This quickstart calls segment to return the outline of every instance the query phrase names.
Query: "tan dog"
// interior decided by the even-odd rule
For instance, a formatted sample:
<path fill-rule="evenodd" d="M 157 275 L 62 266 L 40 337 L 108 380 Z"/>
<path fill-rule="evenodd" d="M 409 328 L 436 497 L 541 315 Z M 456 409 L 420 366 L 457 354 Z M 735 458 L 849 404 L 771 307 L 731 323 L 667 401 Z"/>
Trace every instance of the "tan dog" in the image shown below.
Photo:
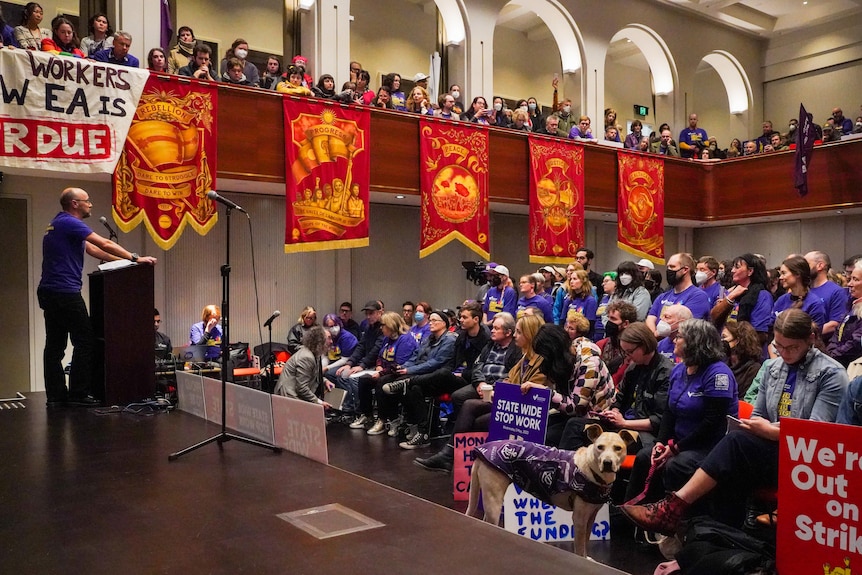
<path fill-rule="evenodd" d="M 572 513 L 574 532 L 574 549 L 576 554 L 586 557 L 586 544 L 602 500 L 607 497 L 619 469 L 627 454 L 627 446 L 637 441 L 637 431 L 604 432 L 599 425 L 591 424 L 584 431 L 593 444 L 579 448 L 576 452 L 557 450 L 522 441 L 503 441 L 486 444 L 503 460 L 502 468 L 486 460 L 484 455 L 477 456 L 472 467 L 469 500 L 466 514 L 479 519 L 478 501 L 481 492 L 485 521 L 498 526 L 505 493 L 510 483 L 516 482 L 520 488 L 545 501 Z M 536 451 L 548 453 L 551 457 L 536 456 Z M 532 472 L 535 476 L 533 482 L 526 476 Z M 511 476 L 504 470 L 511 467 Z"/>

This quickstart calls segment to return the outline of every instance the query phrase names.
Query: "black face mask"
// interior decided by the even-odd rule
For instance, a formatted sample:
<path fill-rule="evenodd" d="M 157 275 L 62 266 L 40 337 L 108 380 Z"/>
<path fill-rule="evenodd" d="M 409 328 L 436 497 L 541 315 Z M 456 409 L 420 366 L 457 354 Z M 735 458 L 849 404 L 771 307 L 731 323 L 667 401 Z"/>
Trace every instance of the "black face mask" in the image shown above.
<path fill-rule="evenodd" d="M 651 291 L 655 286 L 655 281 L 650 278 L 644 280 L 644 287 L 649 291 Z"/>
<path fill-rule="evenodd" d="M 502 280 L 500 276 L 496 275 L 492 276 L 491 276 L 489 280 L 489 284 L 493 287 L 498 287 L 502 284 Z"/>
<path fill-rule="evenodd" d="M 620 332 L 620 328 L 618 324 L 614 323 L 609 320 L 605 325 L 605 333 L 609 338 L 614 339 L 618 337 Z"/>
<path fill-rule="evenodd" d="M 730 360 L 732 351 L 730 344 L 730 342 L 723 340 L 722 341 L 722 346 L 724 353 L 726 359 Z"/>
<path fill-rule="evenodd" d="M 671 288 L 672 287 L 676 286 L 682 279 L 678 272 L 681 270 L 674 270 L 666 269 L 666 279 Z"/>

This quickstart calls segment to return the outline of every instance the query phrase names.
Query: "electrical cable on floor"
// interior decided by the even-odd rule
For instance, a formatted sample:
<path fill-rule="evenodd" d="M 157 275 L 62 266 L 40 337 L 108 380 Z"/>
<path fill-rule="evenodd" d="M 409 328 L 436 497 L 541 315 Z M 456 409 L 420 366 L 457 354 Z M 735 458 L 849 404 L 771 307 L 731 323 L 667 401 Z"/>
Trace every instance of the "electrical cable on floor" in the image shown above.
<path fill-rule="evenodd" d="M 128 413 L 145 417 L 151 417 L 160 413 L 168 413 L 176 408 L 168 399 L 161 398 L 138 402 L 131 403 L 125 406 L 120 406 L 116 405 L 103 409 L 98 409 L 92 410 L 98 415 L 102 416 L 106 415 Z"/>

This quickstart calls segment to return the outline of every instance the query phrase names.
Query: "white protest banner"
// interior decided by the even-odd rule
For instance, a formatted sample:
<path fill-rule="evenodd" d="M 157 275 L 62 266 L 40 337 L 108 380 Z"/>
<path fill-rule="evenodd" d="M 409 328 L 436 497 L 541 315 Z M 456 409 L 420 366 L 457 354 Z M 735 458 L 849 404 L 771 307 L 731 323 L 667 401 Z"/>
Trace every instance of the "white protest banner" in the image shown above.
<path fill-rule="evenodd" d="M 513 483 L 509 485 L 504 497 L 504 523 L 505 529 L 536 541 L 547 542 L 572 541 L 574 537 L 572 517 L 571 513 L 542 501 L 525 492 Z M 610 540 L 609 507 L 606 503 L 599 510 L 591 529 L 590 540 Z"/>
<path fill-rule="evenodd" d="M 0 50 L 0 166 L 83 173 L 112 173 L 123 149 L 127 134 L 149 74 L 147 70 L 119 66 L 29 50 L 5 50 Z"/>

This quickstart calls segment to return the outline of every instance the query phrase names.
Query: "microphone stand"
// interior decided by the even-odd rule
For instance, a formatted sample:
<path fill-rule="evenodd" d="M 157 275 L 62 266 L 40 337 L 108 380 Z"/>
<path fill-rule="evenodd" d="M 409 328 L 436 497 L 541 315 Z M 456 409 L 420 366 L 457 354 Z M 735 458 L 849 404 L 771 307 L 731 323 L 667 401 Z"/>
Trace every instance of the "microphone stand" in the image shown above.
<path fill-rule="evenodd" d="M 267 392 L 273 393 L 275 386 L 275 373 L 274 375 L 275 358 L 272 349 L 272 322 L 270 322 L 268 326 L 269 348 L 267 357 L 268 387 Z"/>
<path fill-rule="evenodd" d="M 216 435 L 168 456 L 169 461 L 173 461 L 186 454 L 213 442 L 218 442 L 220 449 L 222 444 L 232 439 L 238 441 L 270 449 L 277 453 L 281 453 L 281 448 L 261 441 L 227 432 L 226 423 L 226 387 L 228 375 L 230 353 L 229 334 L 229 308 L 230 276 L 231 269 L 230 262 L 230 225 L 232 208 L 226 207 L 226 263 L 221 266 L 222 288 L 222 330 L 221 353 L 221 431 Z"/>

